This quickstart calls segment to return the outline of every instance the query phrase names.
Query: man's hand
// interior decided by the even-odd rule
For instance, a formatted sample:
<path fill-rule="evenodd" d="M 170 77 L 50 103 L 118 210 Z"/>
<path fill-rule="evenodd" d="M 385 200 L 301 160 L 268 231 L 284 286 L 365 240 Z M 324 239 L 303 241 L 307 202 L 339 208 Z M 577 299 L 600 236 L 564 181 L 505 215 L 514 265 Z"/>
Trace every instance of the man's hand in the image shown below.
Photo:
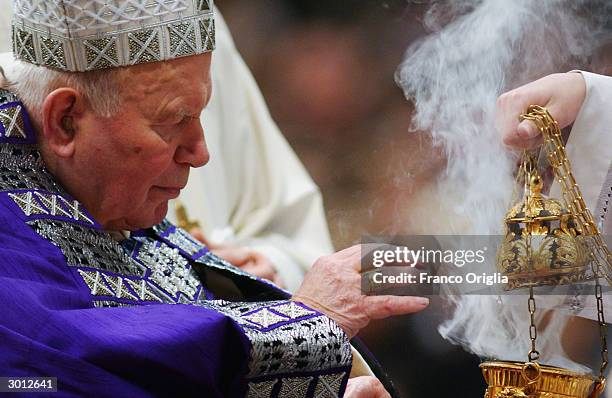
<path fill-rule="evenodd" d="M 212 252 L 222 258 L 245 271 L 260 278 L 269 280 L 280 287 L 284 287 L 284 283 L 278 274 L 273 264 L 262 254 L 254 250 L 244 247 L 227 244 L 216 245 L 211 248 Z"/>
<path fill-rule="evenodd" d="M 301 302 L 324 313 L 339 324 L 351 339 L 354 336 L 373 319 L 382 319 L 390 316 L 416 312 L 425 308 L 429 303 L 428 298 L 416 297 L 405 297 L 385 295 L 377 296 L 365 296 L 361 290 L 361 246 L 357 245 L 331 255 L 318 259 L 307 274 L 301 286 L 293 297 L 293 300 Z"/>
<path fill-rule="evenodd" d="M 574 122 L 583 103 L 586 95 L 586 85 L 584 79 L 580 73 L 561 73 L 550 75 L 501 95 L 497 100 L 496 113 L 496 125 L 501 134 L 504 144 L 519 149 L 528 149 L 536 147 L 542 143 L 542 138 L 540 132 L 534 124 L 528 121 L 519 122 L 519 116 L 527 111 L 528 105 L 539 105 L 547 108 L 553 117 L 559 124 L 561 129 Z"/>
<path fill-rule="evenodd" d="M 344 397 L 347 398 L 391 398 L 390 394 L 385 389 L 382 384 L 377 378 L 369 376 L 362 376 L 354 378 L 348 380 L 346 391 Z"/>
<path fill-rule="evenodd" d="M 199 228 L 193 228 L 190 232 L 195 238 L 206 244 L 211 251 L 218 256 L 247 272 L 260 278 L 269 280 L 281 288 L 284 287 L 284 283 L 278 274 L 274 265 L 262 254 L 249 248 L 231 244 L 214 244 L 207 240 L 202 232 Z"/>

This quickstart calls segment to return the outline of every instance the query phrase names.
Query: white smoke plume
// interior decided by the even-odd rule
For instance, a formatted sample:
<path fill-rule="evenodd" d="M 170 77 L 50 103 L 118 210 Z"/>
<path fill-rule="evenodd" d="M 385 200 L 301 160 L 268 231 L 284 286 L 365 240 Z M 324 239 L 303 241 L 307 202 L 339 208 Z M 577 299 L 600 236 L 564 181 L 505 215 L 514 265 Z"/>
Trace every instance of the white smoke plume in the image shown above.
<path fill-rule="evenodd" d="M 420 221 L 437 230 L 426 232 L 468 235 L 490 235 L 502 233 L 502 221 L 510 199 L 514 180 L 512 174 L 516 159 L 504 148 L 494 126 L 495 99 L 503 92 L 548 74 L 584 66 L 598 39 L 602 22 L 596 20 L 594 10 L 607 7 L 607 2 L 579 0 L 452 0 L 433 4 L 425 17 L 425 26 L 434 32 L 409 48 L 395 78 L 415 107 L 413 130 L 431 133 L 435 144 L 442 147 L 447 159 L 447 167 L 437 182 L 435 195 L 438 208 L 427 211 L 429 219 Z M 524 361 L 530 346 L 526 298 L 521 296 L 505 296 L 501 305 L 496 296 L 450 296 L 455 308 L 453 317 L 438 329 L 444 337 L 485 358 Z M 582 365 L 565 361 L 559 336 L 566 319 L 555 315 L 538 337 L 538 347 L 543 354 L 541 362 L 585 371 Z"/>

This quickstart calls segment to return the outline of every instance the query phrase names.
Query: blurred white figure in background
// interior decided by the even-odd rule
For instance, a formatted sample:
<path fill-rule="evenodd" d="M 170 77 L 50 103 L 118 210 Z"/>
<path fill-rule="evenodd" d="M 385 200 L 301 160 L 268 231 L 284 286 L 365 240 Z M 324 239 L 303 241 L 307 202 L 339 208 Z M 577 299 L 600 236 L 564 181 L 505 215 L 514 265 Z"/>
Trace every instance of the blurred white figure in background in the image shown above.
<path fill-rule="evenodd" d="M 212 65 L 213 93 L 212 100 L 201 116 L 211 157 L 207 167 L 193 170 L 187 186 L 182 192 L 179 200 L 185 205 L 188 215 L 200 223 L 203 236 L 219 255 L 252 273 L 279 282 L 290 291 L 297 289 L 306 271 L 317 258 L 333 251 L 322 203 L 320 192 L 272 119 L 259 89 L 251 73 L 235 47 L 229 30 L 221 15 L 217 12 L 216 29 L 217 46 Z M 235 251 L 235 245 L 244 246 L 244 250 Z"/>
<path fill-rule="evenodd" d="M 291 291 L 295 291 L 309 267 L 320 256 L 332 253 L 333 249 L 324 213 L 321 193 L 285 139 L 270 115 L 262 95 L 251 73 L 236 48 L 228 28 L 220 13 L 216 9 L 216 49 L 212 62 L 213 96 L 210 103 L 201 116 L 211 157 L 207 167 L 192 170 L 189 182 L 179 199 L 186 209 L 188 216 L 200 223 L 201 231 L 191 231 L 212 247 L 215 253 L 251 273 L 271 280 Z M 9 4 L 0 15 L 0 51 L 10 51 L 10 34 L 11 8 Z M 0 64 L 10 75 L 12 53 L 0 54 Z M 167 214 L 172 221 L 177 221 L 173 210 Z"/>

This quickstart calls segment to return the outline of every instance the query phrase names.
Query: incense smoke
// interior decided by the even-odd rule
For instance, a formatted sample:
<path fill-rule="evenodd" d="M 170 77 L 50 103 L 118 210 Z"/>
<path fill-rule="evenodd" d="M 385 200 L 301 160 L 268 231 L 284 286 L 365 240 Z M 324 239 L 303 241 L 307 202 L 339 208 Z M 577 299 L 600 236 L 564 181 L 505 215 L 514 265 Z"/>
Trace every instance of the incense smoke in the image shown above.
<path fill-rule="evenodd" d="M 508 206 L 513 186 L 512 170 L 517 158 L 504 149 L 494 126 L 495 101 L 505 91 L 554 72 L 561 72 L 583 66 L 599 39 L 603 22 L 594 16 L 607 14 L 597 11 L 608 6 L 605 1 L 548 0 L 544 1 L 522 0 L 457 0 L 434 3 L 425 16 L 425 26 L 434 32 L 409 48 L 396 76 L 407 97 L 415 104 L 413 130 L 431 132 L 434 143 L 442 148 L 447 158 L 447 168 L 439 178 L 435 190 L 439 208 L 428 212 L 430 219 L 422 221 L 437 230 L 429 232 L 465 235 L 490 235 L 502 233 L 502 220 Z M 529 321 L 525 296 L 504 296 L 500 305 L 498 297 L 483 296 L 451 296 L 455 308 L 453 317 L 438 328 L 443 337 L 482 357 L 525 361 L 530 342 L 528 332 Z M 565 322 L 562 316 L 556 315 L 548 322 L 547 329 L 538 335 L 538 347 L 543 354 L 542 362 L 583 371 L 583 366 L 565 361 L 560 342 L 560 332 Z M 445 231 L 438 230 L 443 224 Z"/>

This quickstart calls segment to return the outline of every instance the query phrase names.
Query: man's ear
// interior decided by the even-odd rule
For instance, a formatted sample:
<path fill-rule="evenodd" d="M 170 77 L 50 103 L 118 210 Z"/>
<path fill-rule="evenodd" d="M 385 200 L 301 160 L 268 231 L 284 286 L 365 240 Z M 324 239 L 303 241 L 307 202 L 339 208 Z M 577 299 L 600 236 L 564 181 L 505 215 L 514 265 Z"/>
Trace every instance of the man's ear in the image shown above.
<path fill-rule="evenodd" d="M 75 137 L 78 130 L 79 121 L 85 108 L 83 97 L 78 92 L 71 88 L 59 88 L 50 93 L 43 102 L 42 115 L 43 125 L 42 132 L 47 145 L 58 157 L 71 157 L 75 149 Z"/>

